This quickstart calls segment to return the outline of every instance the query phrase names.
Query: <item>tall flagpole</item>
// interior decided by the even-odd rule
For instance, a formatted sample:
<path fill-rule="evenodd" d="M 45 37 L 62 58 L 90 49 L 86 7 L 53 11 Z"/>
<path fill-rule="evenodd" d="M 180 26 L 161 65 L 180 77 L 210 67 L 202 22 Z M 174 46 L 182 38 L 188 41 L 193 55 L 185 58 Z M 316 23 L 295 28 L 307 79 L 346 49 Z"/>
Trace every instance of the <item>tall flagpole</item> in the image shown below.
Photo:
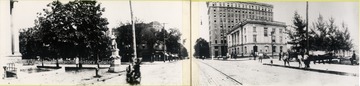
<path fill-rule="evenodd" d="M 133 64 L 134 62 L 137 57 L 137 53 L 136 50 L 137 52 L 136 45 L 136 39 L 135 28 L 135 24 L 133 18 L 133 14 L 131 0 L 129 0 L 130 7 L 131 17 L 132 29 L 133 39 L 133 43 L 134 53 L 134 57 L 132 59 Z"/>

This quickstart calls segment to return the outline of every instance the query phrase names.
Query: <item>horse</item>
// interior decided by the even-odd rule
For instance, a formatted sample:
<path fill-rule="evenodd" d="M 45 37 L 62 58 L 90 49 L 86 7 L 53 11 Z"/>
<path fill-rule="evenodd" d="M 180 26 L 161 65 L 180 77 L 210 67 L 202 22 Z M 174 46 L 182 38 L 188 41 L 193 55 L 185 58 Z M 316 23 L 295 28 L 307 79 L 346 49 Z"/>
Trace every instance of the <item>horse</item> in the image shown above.
<path fill-rule="evenodd" d="M 296 52 L 292 52 L 288 51 L 288 56 L 285 60 L 284 58 L 284 64 L 288 63 L 290 67 L 290 62 L 294 57 L 297 62 L 298 62 L 300 68 L 302 66 L 300 58 L 302 58 L 302 54 L 301 56 L 300 54 Z M 286 66 L 286 65 L 285 64 L 285 66 Z"/>

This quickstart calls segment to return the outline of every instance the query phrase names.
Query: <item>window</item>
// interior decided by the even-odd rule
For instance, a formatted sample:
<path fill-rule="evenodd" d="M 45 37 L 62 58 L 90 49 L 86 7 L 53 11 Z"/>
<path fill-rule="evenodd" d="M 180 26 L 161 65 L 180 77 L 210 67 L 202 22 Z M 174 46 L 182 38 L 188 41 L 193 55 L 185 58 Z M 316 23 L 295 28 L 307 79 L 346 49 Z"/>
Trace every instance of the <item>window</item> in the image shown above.
<path fill-rule="evenodd" d="M 283 43 L 282 36 L 280 36 L 279 39 L 280 39 L 280 43 Z"/>
<path fill-rule="evenodd" d="M 276 30 L 275 28 L 272 28 L 272 30 L 274 33 L 272 34 L 275 34 Z"/>
<path fill-rule="evenodd" d="M 216 20 L 213 21 L 216 22 Z"/>
<path fill-rule="evenodd" d="M 247 54 L 247 47 L 245 47 L 245 54 Z"/>
<path fill-rule="evenodd" d="M 282 29 L 279 29 L 279 33 L 282 33 Z"/>
<path fill-rule="evenodd" d="M 215 49 L 218 49 L 218 46 L 214 46 Z"/>
<path fill-rule="evenodd" d="M 245 35 L 244 40 L 246 44 L 247 41 L 247 37 Z"/>
<path fill-rule="evenodd" d="M 267 37 L 268 36 L 267 27 L 264 27 L 264 36 Z"/>
<path fill-rule="evenodd" d="M 253 30 L 253 32 L 256 32 L 256 27 L 254 25 Z"/>
<path fill-rule="evenodd" d="M 273 48 L 272 52 L 276 52 L 276 46 L 273 46 Z"/>
<path fill-rule="evenodd" d="M 215 40 L 215 44 L 217 44 L 217 40 Z"/>
<path fill-rule="evenodd" d="M 266 54 L 269 48 L 269 46 L 265 46 L 265 52 Z"/>
<path fill-rule="evenodd" d="M 276 42 L 276 36 L 274 34 L 272 39 L 275 44 Z"/>
<path fill-rule="evenodd" d="M 253 42 L 255 42 L 256 44 L 257 40 L 257 35 L 253 35 Z"/>

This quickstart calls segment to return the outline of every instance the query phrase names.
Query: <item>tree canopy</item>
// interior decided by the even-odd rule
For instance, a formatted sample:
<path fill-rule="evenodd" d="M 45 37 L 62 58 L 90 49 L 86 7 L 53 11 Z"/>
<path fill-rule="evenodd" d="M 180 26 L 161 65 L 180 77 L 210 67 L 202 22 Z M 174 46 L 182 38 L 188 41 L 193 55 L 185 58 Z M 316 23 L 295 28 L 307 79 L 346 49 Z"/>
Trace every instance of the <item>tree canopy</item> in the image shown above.
<path fill-rule="evenodd" d="M 341 50 L 345 51 L 351 49 L 352 45 L 349 32 L 348 33 L 348 28 L 345 23 L 342 23 L 341 27 L 335 24 L 335 19 L 331 17 L 328 21 L 324 20 L 323 16 L 319 14 L 317 21 L 312 24 L 313 26 L 311 29 L 309 26 L 309 30 L 308 33 L 304 28 L 306 27 L 306 23 L 297 12 L 295 12 L 292 29 L 287 31 L 287 35 L 288 34 L 290 39 L 288 43 L 292 45 L 293 45 L 293 49 L 296 49 L 299 53 L 299 50 L 305 50 L 306 48 L 307 42 L 305 41 L 309 40 L 309 50 L 320 51 L 332 52 L 336 52 Z M 307 33 L 309 34 L 309 39 L 307 39 L 306 34 Z"/>
<path fill-rule="evenodd" d="M 31 44 L 33 40 L 38 42 L 37 46 L 47 47 L 43 49 L 50 53 L 50 58 L 70 58 L 79 57 L 85 59 L 94 59 L 93 57 L 102 56 L 100 57 L 110 56 L 110 37 L 105 33 L 109 30 L 107 27 L 108 23 L 107 19 L 102 17 L 102 12 L 106 11 L 102 6 L 95 1 L 83 1 L 75 0 L 64 4 L 58 1 L 54 1 L 48 4 L 47 9 L 43 9 L 44 13 L 38 13 L 38 19 L 36 20 L 35 27 L 24 30 L 21 34 L 21 38 L 20 38 L 22 45 L 20 46 L 36 46 Z M 22 49 L 23 53 L 30 53 L 31 48 L 24 47 L 20 49 Z M 36 34 L 31 34 L 34 30 Z M 42 52 L 41 50 L 37 52 Z"/>
<path fill-rule="evenodd" d="M 203 57 L 203 56 L 209 58 L 210 57 L 209 44 L 206 40 L 202 38 L 198 38 L 196 41 L 196 43 L 194 47 L 195 51 L 194 56 Z"/>
<path fill-rule="evenodd" d="M 179 30 L 175 28 L 171 28 L 168 30 L 163 29 L 165 28 L 161 28 L 155 27 L 159 25 L 157 25 L 156 21 L 148 23 L 140 22 L 136 22 L 135 25 L 137 48 L 137 52 L 139 56 L 143 57 L 144 60 L 150 60 L 150 56 L 155 53 L 156 50 L 161 50 L 163 51 L 165 49 L 167 53 L 175 54 L 179 54 L 182 45 L 180 41 L 181 34 Z M 119 54 L 123 57 L 121 61 L 128 61 L 134 51 L 132 47 L 132 32 L 131 34 L 132 29 L 130 28 L 132 28 L 130 23 L 127 23 L 115 28 L 114 29 L 115 33 L 117 33 L 117 38 L 116 40 L 118 44 L 118 46 L 120 50 Z M 160 45 L 167 45 L 164 47 L 162 47 L 158 49 L 156 48 Z"/>

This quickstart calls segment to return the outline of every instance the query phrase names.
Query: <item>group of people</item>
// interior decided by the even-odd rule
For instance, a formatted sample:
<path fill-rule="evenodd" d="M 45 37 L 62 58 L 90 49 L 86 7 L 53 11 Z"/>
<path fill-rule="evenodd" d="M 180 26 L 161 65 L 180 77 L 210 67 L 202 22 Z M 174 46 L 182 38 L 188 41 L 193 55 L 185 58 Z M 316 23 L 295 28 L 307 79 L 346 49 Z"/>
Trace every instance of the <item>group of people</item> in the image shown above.
<path fill-rule="evenodd" d="M 260 52 L 261 53 L 255 52 L 253 52 L 251 53 L 254 58 L 252 59 L 255 60 L 256 60 L 257 56 L 260 63 L 261 62 L 262 64 L 262 59 L 266 58 L 270 58 L 272 62 L 272 57 L 268 56 L 266 53 Z"/>
<path fill-rule="evenodd" d="M 300 53 L 293 52 L 289 50 L 286 52 L 282 52 L 281 50 L 278 56 L 279 56 L 279 61 L 282 61 L 280 60 L 284 61 L 284 65 L 286 66 L 286 65 L 290 66 L 290 61 L 292 58 L 296 58 L 294 59 L 299 63 L 299 67 L 302 66 L 301 61 L 301 59 L 304 63 L 306 68 L 309 67 L 310 67 L 309 64 L 310 62 L 306 60 L 308 57 L 309 56 L 304 53 L 306 52 L 298 52 Z M 260 53 L 256 52 L 252 52 L 253 60 L 256 60 L 257 56 L 260 63 L 261 62 L 262 64 L 262 59 L 266 58 L 270 58 L 270 62 L 272 65 L 273 61 L 273 57 L 269 56 L 265 53 L 261 52 Z"/>
<path fill-rule="evenodd" d="M 302 65 L 302 61 L 304 64 L 305 68 L 310 68 L 310 61 L 312 61 L 315 59 L 310 59 L 312 58 L 308 56 L 310 55 L 306 53 L 306 50 L 301 50 L 298 52 L 289 50 L 286 52 L 279 51 L 281 52 L 278 55 L 279 58 L 278 59 L 279 61 L 283 61 L 285 66 L 290 66 L 290 61 L 293 59 L 295 59 L 296 62 L 298 62 L 300 68 Z M 251 55 L 253 56 L 253 60 L 256 60 L 257 56 L 260 63 L 261 62 L 262 64 L 262 59 L 266 58 L 270 58 L 270 62 L 272 65 L 273 61 L 273 57 L 268 56 L 266 53 L 260 52 L 261 53 L 256 52 L 252 52 Z M 353 53 L 353 54 L 350 59 L 351 65 L 356 64 L 356 55 L 354 50 Z"/>

